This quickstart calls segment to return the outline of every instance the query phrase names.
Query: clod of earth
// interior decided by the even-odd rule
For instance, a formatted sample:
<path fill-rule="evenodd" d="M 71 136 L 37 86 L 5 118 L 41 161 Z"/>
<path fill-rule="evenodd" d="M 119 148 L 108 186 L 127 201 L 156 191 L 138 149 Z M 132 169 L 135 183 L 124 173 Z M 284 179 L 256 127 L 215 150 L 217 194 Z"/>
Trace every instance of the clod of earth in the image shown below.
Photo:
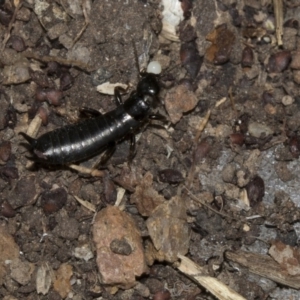
<path fill-rule="evenodd" d="M 135 278 L 141 275 L 147 271 L 147 268 L 140 233 L 130 215 L 122 211 L 117 207 L 113 206 L 112 207 L 108 207 L 99 212 L 96 216 L 93 228 L 93 237 L 97 252 L 97 263 L 101 278 L 103 284 L 118 286 L 127 289 L 135 285 Z M 125 255 L 114 253 L 111 249 L 111 243 L 116 239 L 125 239 L 131 247 L 132 251 L 129 255 Z"/>

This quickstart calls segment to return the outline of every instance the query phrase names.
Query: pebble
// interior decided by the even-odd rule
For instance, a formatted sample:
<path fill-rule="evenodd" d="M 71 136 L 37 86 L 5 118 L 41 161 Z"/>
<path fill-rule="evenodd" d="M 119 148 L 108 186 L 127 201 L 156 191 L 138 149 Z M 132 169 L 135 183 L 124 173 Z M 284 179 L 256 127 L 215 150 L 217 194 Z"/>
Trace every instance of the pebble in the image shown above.
<path fill-rule="evenodd" d="M 290 105 L 295 102 L 294 98 L 289 95 L 284 95 L 286 96 L 283 96 L 282 100 L 282 104 L 286 106 Z"/>
<path fill-rule="evenodd" d="M 295 83 L 300 84 L 300 70 L 294 70 L 293 73 L 293 79 Z"/>
<path fill-rule="evenodd" d="M 288 66 L 291 60 L 291 55 L 290 51 L 286 50 L 282 50 L 284 51 L 281 51 L 271 55 L 269 59 L 266 67 L 268 72 L 271 73 L 279 73 L 285 70 Z"/>
<path fill-rule="evenodd" d="M 248 129 L 249 134 L 257 138 L 259 138 L 263 136 L 267 136 L 273 134 L 273 130 L 269 127 L 266 125 L 257 122 L 253 122 L 249 124 Z"/>
<path fill-rule="evenodd" d="M 300 70 L 300 51 L 296 51 L 292 56 L 292 61 L 290 65 L 291 68 L 293 69 Z"/>

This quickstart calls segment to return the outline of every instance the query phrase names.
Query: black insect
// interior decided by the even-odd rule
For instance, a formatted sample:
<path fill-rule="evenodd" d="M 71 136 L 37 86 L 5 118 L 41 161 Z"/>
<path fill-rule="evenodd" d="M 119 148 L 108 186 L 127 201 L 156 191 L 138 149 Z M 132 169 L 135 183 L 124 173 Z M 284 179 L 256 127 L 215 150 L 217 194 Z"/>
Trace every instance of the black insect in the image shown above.
<path fill-rule="evenodd" d="M 115 88 L 115 98 L 117 105 L 116 109 L 104 114 L 92 109 L 84 108 L 81 110 L 85 113 L 94 116 L 75 124 L 65 126 L 46 133 L 35 139 L 22 132 L 20 133 L 29 143 L 34 155 L 34 160 L 43 163 L 61 165 L 81 161 L 101 153 L 106 150 L 103 161 L 108 159 L 114 151 L 117 142 L 129 136 L 131 137 L 130 154 L 130 159 L 134 158 L 135 140 L 134 132 L 150 119 L 163 119 L 163 116 L 151 113 L 157 101 L 160 88 L 158 83 L 157 76 L 151 73 L 142 73 L 136 90 L 132 92 L 127 100 L 123 104 L 120 93 L 120 89 Z"/>

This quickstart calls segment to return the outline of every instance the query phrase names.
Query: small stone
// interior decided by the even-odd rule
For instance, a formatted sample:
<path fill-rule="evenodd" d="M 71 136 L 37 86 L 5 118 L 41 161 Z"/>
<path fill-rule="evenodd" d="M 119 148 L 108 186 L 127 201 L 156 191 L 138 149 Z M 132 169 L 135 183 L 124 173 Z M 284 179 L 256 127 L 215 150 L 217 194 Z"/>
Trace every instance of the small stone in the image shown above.
<path fill-rule="evenodd" d="M 4 282 L 6 275 L 9 270 L 6 266 L 5 262 L 13 260 L 18 259 L 20 250 L 18 246 L 15 242 L 12 236 L 8 233 L 6 228 L 4 226 L 0 226 L 0 278 L 0 284 L 2 285 Z"/>
<path fill-rule="evenodd" d="M 29 72 L 29 63 L 26 61 L 18 61 L 13 65 L 9 66 L 5 66 L 3 70 L 4 81 L 1 83 L 5 85 L 18 84 L 28 81 L 31 77 L 30 73 Z"/>
<path fill-rule="evenodd" d="M 93 252 L 91 250 L 89 245 L 88 244 L 84 244 L 79 247 L 76 247 L 74 251 L 74 256 L 77 258 L 82 259 L 86 261 L 87 261 L 94 257 Z"/>
<path fill-rule="evenodd" d="M 229 137 L 231 144 L 241 146 L 244 144 L 245 138 L 244 134 L 240 133 L 231 133 Z"/>
<path fill-rule="evenodd" d="M 22 285 L 26 285 L 31 280 L 31 276 L 35 268 L 35 265 L 26 261 L 21 261 L 20 259 L 16 259 L 11 262 L 10 267 L 11 273 L 11 277 L 20 284 Z"/>
<path fill-rule="evenodd" d="M 197 47 L 195 40 L 192 41 L 187 43 L 183 43 L 181 46 L 180 51 L 180 57 L 182 65 L 185 68 L 192 79 L 195 79 L 201 67 L 203 60 L 200 56 Z"/>
<path fill-rule="evenodd" d="M 131 196 L 130 201 L 132 204 L 136 204 L 137 208 L 139 212 L 142 216 L 150 216 L 157 206 L 164 202 L 164 197 L 160 195 L 159 194 L 152 186 L 153 184 L 153 175 L 149 172 L 147 172 L 136 188 L 134 193 Z"/>
<path fill-rule="evenodd" d="M 247 194 L 250 204 L 250 206 L 253 206 L 259 202 L 261 202 L 264 196 L 265 192 L 265 187 L 264 182 L 262 178 L 258 176 L 256 176 L 245 186 L 247 193 Z"/>
<path fill-rule="evenodd" d="M 3 216 L 7 218 L 11 218 L 15 216 L 16 215 L 16 211 L 13 209 L 11 205 L 8 201 L 5 200 L 1 203 L 0 208 L 0 216 Z"/>
<path fill-rule="evenodd" d="M 55 228 L 55 233 L 68 240 L 73 240 L 78 238 L 79 234 L 79 222 L 74 218 L 69 218 L 66 213 L 62 210 L 61 210 L 59 215 L 56 217 L 58 224 Z"/>
<path fill-rule="evenodd" d="M 228 164 L 227 166 L 226 164 L 222 171 L 222 178 L 224 182 L 229 183 L 233 183 L 234 178 L 235 176 L 236 168 L 234 164 Z"/>
<path fill-rule="evenodd" d="M 282 99 L 282 104 L 286 106 L 290 105 L 295 102 L 294 98 L 289 95 L 285 95 Z"/>
<path fill-rule="evenodd" d="M 226 24 L 222 24 L 216 28 L 206 36 L 206 39 L 211 42 L 212 42 L 212 45 L 206 50 L 205 57 L 207 60 L 213 63 L 218 65 L 226 63 L 229 60 L 231 51 L 234 43 L 235 39 L 234 33 L 228 29 Z"/>
<path fill-rule="evenodd" d="M 293 79 L 295 83 L 300 84 L 300 70 L 294 70 L 293 73 Z"/>
<path fill-rule="evenodd" d="M 271 55 L 269 59 L 266 67 L 268 72 L 271 73 L 279 73 L 284 71 L 289 66 L 291 59 L 291 52 L 287 50 L 282 50 L 284 51 L 281 51 Z"/>
<path fill-rule="evenodd" d="M 0 160 L 3 162 L 7 162 L 9 159 L 11 155 L 11 142 L 9 141 L 2 141 L 4 142 L 0 143 Z"/>
<path fill-rule="evenodd" d="M 252 67 L 254 60 L 254 54 L 252 48 L 248 46 L 246 46 L 243 50 L 242 55 L 242 59 L 241 63 L 242 67 Z"/>
<path fill-rule="evenodd" d="M 277 162 L 274 167 L 276 172 L 278 176 L 283 182 L 287 182 L 292 180 L 295 177 L 293 173 L 289 170 L 286 162 Z"/>
<path fill-rule="evenodd" d="M 174 184 L 179 183 L 183 181 L 184 181 L 184 179 L 181 172 L 179 170 L 173 169 L 165 169 L 158 172 L 158 176 L 160 181 L 163 182 Z"/>
<path fill-rule="evenodd" d="M 140 295 L 145 298 L 148 298 L 150 296 L 150 292 L 148 287 L 146 285 L 139 282 L 138 282 L 136 286 L 134 288 L 138 293 Z"/>
<path fill-rule="evenodd" d="M 225 191 L 225 196 L 229 198 L 230 199 L 238 199 L 240 194 L 240 189 L 236 186 L 232 184 L 228 184 L 230 183 L 226 184 Z"/>
<path fill-rule="evenodd" d="M 68 294 L 71 290 L 71 285 L 70 280 L 73 274 L 72 266 L 66 263 L 61 265 L 60 265 L 59 269 L 56 272 L 56 278 L 53 285 L 54 290 L 58 292 L 59 294 L 63 299 L 67 297 Z"/>
<path fill-rule="evenodd" d="M 140 233 L 135 224 L 134 220 L 125 212 L 114 206 L 108 206 L 108 207 L 100 211 L 96 216 L 93 227 L 93 237 L 97 253 L 97 263 L 99 270 L 102 284 L 117 285 L 126 289 L 133 287 L 136 283 L 135 278 L 137 276 L 141 276 L 147 269 L 141 237 Z M 110 247 L 113 240 L 117 239 L 120 240 L 125 239 L 129 242 L 132 250 L 132 253 L 128 255 L 124 255 L 113 253 Z"/>
<path fill-rule="evenodd" d="M 165 98 L 165 106 L 168 113 L 170 117 L 171 122 L 174 124 L 178 122 L 181 118 L 183 114 L 184 113 L 194 109 L 198 102 L 198 98 L 196 96 L 193 91 L 191 91 L 184 85 L 180 85 L 170 89 Z"/>
<path fill-rule="evenodd" d="M 20 21 L 27 22 L 30 20 L 31 12 L 28 8 L 22 7 L 18 10 L 16 17 L 16 19 Z"/>
<path fill-rule="evenodd" d="M 297 51 L 294 53 L 293 53 L 292 57 L 292 61 L 290 65 L 291 68 L 293 69 L 300 70 L 300 52 L 299 50 Z"/>
<path fill-rule="evenodd" d="M 59 23 L 55 25 L 48 30 L 48 35 L 51 40 L 53 40 L 57 38 L 61 35 L 67 32 L 68 30 L 68 26 L 64 23 Z"/>
<path fill-rule="evenodd" d="M 299 136 L 293 136 L 289 141 L 289 148 L 290 152 L 294 158 L 299 158 L 300 152 L 300 141 Z"/>
<path fill-rule="evenodd" d="M 66 33 L 59 36 L 59 41 L 66 49 L 70 49 L 73 45 L 73 41 L 72 37 L 69 36 L 68 33 Z"/>
<path fill-rule="evenodd" d="M 244 187 L 247 183 L 248 185 L 249 180 L 250 180 L 249 176 L 247 176 L 246 172 L 243 170 L 241 169 L 237 171 L 236 174 L 237 179 L 237 183 L 239 187 Z"/>
<path fill-rule="evenodd" d="M 66 204 L 67 200 L 67 193 L 65 189 L 63 188 L 59 188 L 52 190 L 43 192 L 41 195 L 41 205 L 43 209 L 43 210 L 46 214 L 50 214 L 58 211 Z"/>
<path fill-rule="evenodd" d="M 283 45 L 284 49 L 288 50 L 292 50 L 291 51 L 296 49 L 296 45 L 297 35 L 298 30 L 294 28 L 286 27 L 285 26 L 283 33 L 282 40 L 283 38 Z"/>
<path fill-rule="evenodd" d="M 126 239 L 122 238 L 124 239 L 114 239 L 110 244 L 110 248 L 112 252 L 118 254 L 122 255 L 126 255 L 126 256 L 131 254 L 132 253 L 132 249 L 130 245 Z"/>
<path fill-rule="evenodd" d="M 67 57 L 70 61 L 71 60 L 79 61 L 87 65 L 90 59 L 90 50 L 86 47 L 81 44 L 76 44 L 73 48 L 68 51 Z"/>
<path fill-rule="evenodd" d="M 269 127 L 266 125 L 257 122 L 253 122 L 249 124 L 248 129 L 249 134 L 257 138 L 265 137 L 269 135 L 273 134 L 273 130 Z"/>
<path fill-rule="evenodd" d="M 269 103 L 267 103 L 264 107 L 265 112 L 268 114 L 272 115 L 276 114 L 277 110 L 275 106 Z"/>

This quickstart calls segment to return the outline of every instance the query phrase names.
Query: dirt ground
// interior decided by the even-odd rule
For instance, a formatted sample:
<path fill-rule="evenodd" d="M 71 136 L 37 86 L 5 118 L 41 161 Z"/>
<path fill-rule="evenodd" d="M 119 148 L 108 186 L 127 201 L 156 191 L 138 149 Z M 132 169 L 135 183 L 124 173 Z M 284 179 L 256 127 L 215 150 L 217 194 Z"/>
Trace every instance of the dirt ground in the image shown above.
<path fill-rule="evenodd" d="M 0 138 L 0 299 L 153 299 L 157 300 L 180 299 L 300 299 L 300 251 L 299 247 L 300 225 L 299 165 L 300 145 L 300 3 L 295 1 L 265 0 L 181 0 L 114 0 L 110 1 L 84 0 L 0 0 Z M 82 168 L 78 171 L 68 166 L 35 163 L 27 158 L 34 156 L 20 132 L 25 132 L 34 137 L 81 120 L 80 109 L 84 106 L 105 113 L 117 108 L 113 95 L 97 91 L 106 82 L 129 87 L 121 94 L 124 101 L 129 98 L 140 80 L 140 70 L 153 60 L 159 61 L 163 70 L 158 79 L 160 86 L 159 103 L 152 113 L 164 115 L 167 121 L 153 120 L 145 122 L 136 133 L 136 155 L 129 165 L 130 140 L 127 135 L 118 144 L 115 152 L 105 164 L 95 170 L 99 155 L 78 163 Z M 172 22 L 179 18 L 178 26 Z"/>

